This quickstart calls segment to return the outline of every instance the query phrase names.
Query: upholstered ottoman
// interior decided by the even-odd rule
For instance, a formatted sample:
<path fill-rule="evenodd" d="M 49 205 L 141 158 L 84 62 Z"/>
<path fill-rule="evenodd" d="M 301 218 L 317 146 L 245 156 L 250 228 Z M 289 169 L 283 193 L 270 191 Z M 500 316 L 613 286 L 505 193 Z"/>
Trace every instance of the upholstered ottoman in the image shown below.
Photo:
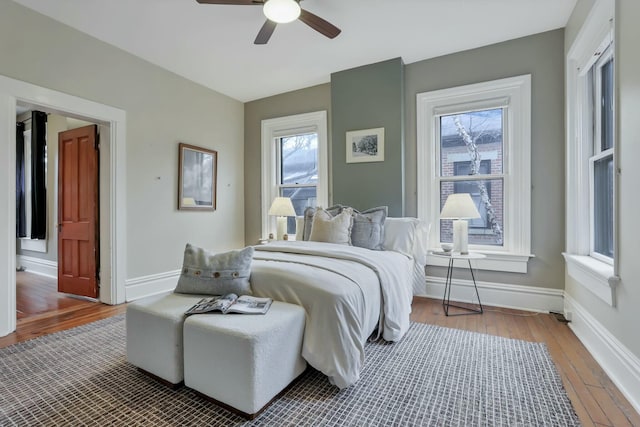
<path fill-rule="evenodd" d="M 185 317 L 184 313 L 204 296 L 179 294 L 171 292 L 149 297 L 129 303 L 126 312 L 126 338 L 127 360 L 131 363 L 147 373 L 175 386 L 183 382 L 183 325 Z"/>
<path fill-rule="evenodd" d="M 185 385 L 249 418 L 255 417 L 275 397 L 306 369 L 306 362 L 300 357 L 305 321 L 305 311 L 301 306 L 274 301 L 268 312 L 263 315 L 223 314 L 200 314 L 189 316 L 184 323 L 184 375 Z"/>

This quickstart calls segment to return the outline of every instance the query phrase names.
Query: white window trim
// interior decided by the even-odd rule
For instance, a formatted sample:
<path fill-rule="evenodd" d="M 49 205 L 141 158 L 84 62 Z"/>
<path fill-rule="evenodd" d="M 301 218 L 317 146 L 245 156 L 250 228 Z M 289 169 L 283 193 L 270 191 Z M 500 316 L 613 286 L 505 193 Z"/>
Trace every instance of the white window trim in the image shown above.
<path fill-rule="evenodd" d="M 615 211 L 618 204 L 618 173 L 614 177 L 614 244 L 615 252 L 613 265 L 603 260 L 590 256 L 591 246 L 591 211 L 590 207 L 591 187 L 589 161 L 591 148 L 592 134 L 590 116 L 591 112 L 588 97 L 591 83 L 587 77 L 590 68 L 599 58 L 601 52 L 613 42 L 613 24 L 615 5 L 615 0 L 604 0 L 595 3 L 584 24 L 568 52 L 566 60 L 566 125 L 566 251 L 563 255 L 566 263 L 568 275 L 610 306 L 615 306 L 615 289 L 620 280 L 617 274 L 617 249 L 618 223 Z M 618 150 L 614 150 L 614 170 L 617 171 L 618 159 Z M 614 141 L 618 140 L 616 126 Z"/>
<path fill-rule="evenodd" d="M 526 273 L 529 258 L 534 257 L 531 253 L 531 166 L 530 162 L 531 142 L 531 75 L 524 75 L 509 78 L 417 94 L 417 165 L 418 217 L 427 222 L 435 224 L 439 221 L 440 212 L 439 197 L 440 191 L 437 185 L 438 145 L 436 139 L 437 123 L 435 117 L 446 113 L 472 109 L 481 109 L 508 105 L 506 122 L 510 124 L 506 129 L 507 133 L 505 146 L 504 181 L 505 200 L 512 201 L 505 204 L 505 220 L 503 227 L 506 236 L 503 249 L 491 248 L 484 246 L 470 245 L 470 249 L 486 254 L 487 258 L 477 261 L 477 268 L 487 270 Z M 447 266 L 447 260 L 440 257 L 428 257 L 427 264 Z M 432 226 L 429 242 L 440 242 L 439 227 Z"/>
<path fill-rule="evenodd" d="M 262 209 L 261 213 L 262 221 L 262 237 L 266 238 L 272 232 L 275 236 L 276 228 L 275 219 L 267 214 L 273 199 L 279 195 L 279 188 L 277 178 L 277 137 L 308 132 L 317 132 L 318 138 L 318 177 L 316 198 L 319 206 L 328 206 L 328 142 L 327 111 L 322 111 L 314 112 L 263 120 L 261 125 L 262 153 L 261 159 L 262 169 Z"/>
<path fill-rule="evenodd" d="M 591 143 L 593 150 L 589 159 L 589 223 L 590 249 L 589 256 L 613 266 L 613 258 L 595 252 L 595 162 L 609 156 L 614 156 L 615 150 L 615 142 L 613 147 L 603 151 L 601 148 L 602 117 L 600 108 L 596 108 L 596 111 L 591 111 L 591 116 L 595 115 L 595 128 L 591 139 Z M 613 58 L 613 45 L 609 44 L 595 60 L 594 65 L 596 67 L 595 74 L 595 82 L 601 83 L 602 65 Z M 592 91 L 594 100 L 600 100 L 602 95 L 600 84 L 596 84 Z M 610 43 L 612 35 L 608 35 L 605 39 L 605 43 Z M 583 133 L 588 134 L 592 127 L 589 127 L 588 131 Z M 590 77 L 586 80 L 592 85 Z"/>

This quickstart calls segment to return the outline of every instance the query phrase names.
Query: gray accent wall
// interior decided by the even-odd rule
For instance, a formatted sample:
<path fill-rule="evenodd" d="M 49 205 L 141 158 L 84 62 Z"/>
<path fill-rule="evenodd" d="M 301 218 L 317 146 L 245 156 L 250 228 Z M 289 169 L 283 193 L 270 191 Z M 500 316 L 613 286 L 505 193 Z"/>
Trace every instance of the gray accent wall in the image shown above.
<path fill-rule="evenodd" d="M 332 134 L 332 157 L 333 203 L 345 204 L 361 210 L 382 205 L 389 206 L 389 216 L 404 216 L 404 96 L 403 85 L 404 66 L 401 57 L 331 74 Z M 371 128 L 384 128 L 384 162 L 346 163 L 346 132 Z"/>
<path fill-rule="evenodd" d="M 126 141 L 127 173 L 126 200 L 127 278 L 135 278 L 174 271 L 180 268 L 185 244 L 189 242 L 216 251 L 241 247 L 244 243 L 244 202 L 242 196 L 244 185 L 244 104 L 238 101 L 185 79 L 101 41 L 10 1 L 0 1 L 0 74 L 12 78 L 126 110 Z M 178 147 L 179 141 L 218 151 L 217 210 L 205 212 L 177 211 Z"/>
<path fill-rule="evenodd" d="M 267 236 L 261 236 L 261 124 L 262 120 L 318 111 L 327 111 L 329 129 L 331 129 L 331 92 L 330 85 L 328 83 L 245 103 L 245 117 L 244 121 L 245 131 L 244 161 L 245 181 L 244 191 L 245 207 L 245 243 L 249 245 L 256 244 L 258 240 Z M 329 149 L 328 158 L 331 159 L 331 141 L 329 140 Z M 331 183 L 329 181 L 329 199 L 331 202 Z M 329 164 L 329 180 L 331 181 L 331 163 Z M 329 138 L 332 134 L 328 132 Z"/>
<path fill-rule="evenodd" d="M 561 253 L 564 247 L 564 164 L 564 31 L 560 29 L 488 46 L 409 64 L 405 68 L 407 118 L 406 123 L 406 215 L 413 216 L 417 215 L 416 142 L 416 94 L 424 92 L 526 74 L 531 74 L 532 81 L 531 154 L 532 169 L 531 232 L 532 245 L 531 250 L 535 257 L 529 260 L 527 274 L 480 271 L 477 280 L 558 289 L 563 289 L 564 263 Z M 427 275 L 444 276 L 447 271 L 442 268 L 428 267 Z"/>
<path fill-rule="evenodd" d="M 332 83 L 250 102 L 245 105 L 246 161 L 246 243 L 255 243 L 260 236 L 260 120 L 322 109 L 330 104 L 331 163 L 330 172 L 333 182 L 330 202 L 348 204 L 364 209 L 382 204 L 390 206 L 390 216 L 416 216 L 417 187 L 416 140 L 416 94 L 423 92 L 526 74 L 532 76 L 532 253 L 536 256 L 529 261 L 527 274 L 480 271 L 478 280 L 489 282 L 557 289 L 564 289 L 564 263 L 561 253 L 564 248 L 564 163 L 564 31 L 560 29 L 406 65 L 398 58 L 332 74 Z M 385 126 L 385 164 L 346 164 L 345 131 Z M 428 267 L 428 275 L 445 276 L 445 269 Z M 398 118 L 404 114 L 404 126 L 398 124 Z M 404 111 L 397 103 L 404 98 Z M 403 149 L 405 158 L 398 158 Z"/>

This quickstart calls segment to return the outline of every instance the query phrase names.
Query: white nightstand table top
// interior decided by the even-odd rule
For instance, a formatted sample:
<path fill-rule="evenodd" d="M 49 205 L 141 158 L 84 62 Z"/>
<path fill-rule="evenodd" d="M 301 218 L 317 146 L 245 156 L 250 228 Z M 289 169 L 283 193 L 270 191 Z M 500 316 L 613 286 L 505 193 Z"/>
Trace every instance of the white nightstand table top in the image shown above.
<path fill-rule="evenodd" d="M 437 257 L 444 258 L 453 259 L 470 260 L 474 260 L 486 258 L 485 254 L 474 252 L 470 252 L 467 254 L 462 254 L 455 252 L 446 253 L 442 251 L 431 251 L 430 254 Z"/>

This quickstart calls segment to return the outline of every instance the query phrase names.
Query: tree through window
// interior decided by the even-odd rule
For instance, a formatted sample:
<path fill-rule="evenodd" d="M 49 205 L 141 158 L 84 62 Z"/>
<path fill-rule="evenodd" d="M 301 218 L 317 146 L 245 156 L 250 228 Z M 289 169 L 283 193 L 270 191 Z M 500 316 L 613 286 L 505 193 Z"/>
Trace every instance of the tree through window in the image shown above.
<path fill-rule="evenodd" d="M 504 147 L 503 134 L 504 113 L 503 108 L 497 108 L 439 116 L 440 163 L 440 189 L 441 209 L 450 193 L 469 193 L 474 201 L 481 215 L 480 219 L 470 220 L 469 244 L 503 246 L 504 201 L 503 186 L 503 157 Z M 441 220 L 441 241 L 449 243 L 452 239 L 452 220 Z"/>

